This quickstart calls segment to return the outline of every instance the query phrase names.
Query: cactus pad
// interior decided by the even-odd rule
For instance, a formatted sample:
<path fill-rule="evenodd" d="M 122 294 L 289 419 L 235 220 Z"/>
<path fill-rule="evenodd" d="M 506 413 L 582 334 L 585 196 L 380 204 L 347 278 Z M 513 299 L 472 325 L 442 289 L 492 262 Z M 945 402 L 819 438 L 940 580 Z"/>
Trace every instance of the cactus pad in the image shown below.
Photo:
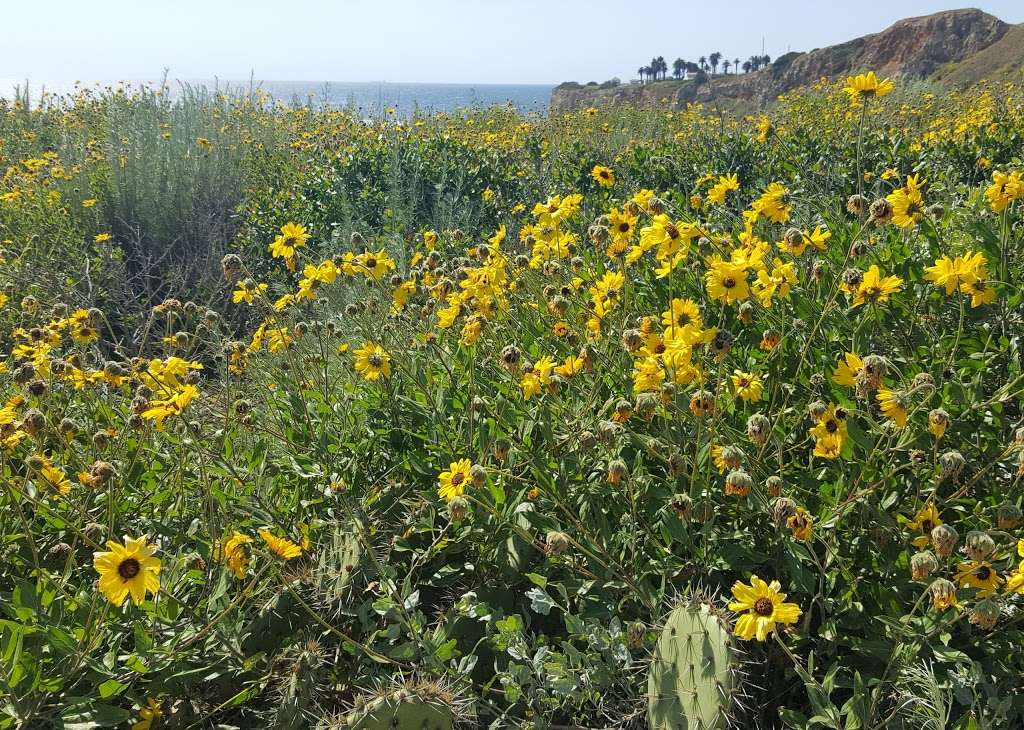
<path fill-rule="evenodd" d="M 739 682 L 740 665 L 735 657 L 732 639 L 727 625 L 708 604 L 694 603 L 679 606 L 670 613 L 659 638 L 648 674 L 648 721 L 652 730 L 710 730 L 727 726 L 733 714 Z"/>
<path fill-rule="evenodd" d="M 408 690 L 399 690 L 375 698 L 352 710 L 345 719 L 344 727 L 354 730 L 451 730 L 454 726 L 454 714 L 451 706 L 440 698 L 434 697 Z"/>

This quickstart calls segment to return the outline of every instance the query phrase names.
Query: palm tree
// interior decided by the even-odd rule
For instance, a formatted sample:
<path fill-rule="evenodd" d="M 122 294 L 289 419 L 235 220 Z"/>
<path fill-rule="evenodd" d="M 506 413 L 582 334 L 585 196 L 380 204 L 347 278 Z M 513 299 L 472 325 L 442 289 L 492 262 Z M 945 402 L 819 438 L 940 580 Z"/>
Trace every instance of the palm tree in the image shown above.
<path fill-rule="evenodd" d="M 668 65 L 663 56 L 658 56 L 657 59 L 658 69 L 661 73 L 663 79 L 667 78 L 667 74 L 669 69 Z"/>
<path fill-rule="evenodd" d="M 699 64 L 701 70 L 706 70 L 707 68 L 707 59 L 705 56 L 701 56 L 698 60 L 698 64 Z"/>
<path fill-rule="evenodd" d="M 686 61 L 681 58 L 677 58 L 673 63 L 673 76 L 677 79 L 681 78 L 686 69 Z"/>
<path fill-rule="evenodd" d="M 722 63 L 724 71 L 724 74 L 728 75 L 729 69 L 731 65 L 731 63 L 729 59 L 725 59 Z"/>
<path fill-rule="evenodd" d="M 734 58 L 733 63 L 734 73 L 738 74 L 741 67 L 740 66 L 740 62 L 738 58 Z"/>
<path fill-rule="evenodd" d="M 743 62 L 742 67 L 743 73 L 747 73 L 751 72 L 752 68 L 752 64 L 750 60 L 748 60 Z"/>
<path fill-rule="evenodd" d="M 646 68 L 642 66 L 637 69 L 637 72 L 640 79 L 641 83 L 643 83 Z"/>
<path fill-rule="evenodd" d="M 722 56 L 721 52 L 714 52 L 710 54 L 709 60 L 712 71 L 712 75 L 713 74 L 717 73 L 717 69 Z"/>

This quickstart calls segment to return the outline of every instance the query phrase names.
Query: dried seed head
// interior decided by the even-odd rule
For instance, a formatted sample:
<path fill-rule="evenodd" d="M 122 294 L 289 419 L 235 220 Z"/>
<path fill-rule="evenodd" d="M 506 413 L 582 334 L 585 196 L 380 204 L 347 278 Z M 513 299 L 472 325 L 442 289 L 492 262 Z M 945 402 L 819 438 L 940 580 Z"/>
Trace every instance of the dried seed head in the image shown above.
<path fill-rule="evenodd" d="M 934 378 L 928 373 L 922 372 L 917 374 L 916 374 L 912 381 L 912 387 L 913 389 L 922 391 L 925 395 L 931 394 L 935 388 Z"/>
<path fill-rule="evenodd" d="M 728 469 L 737 469 L 744 463 L 745 457 L 743 450 L 738 447 L 733 445 L 729 445 L 724 447 L 721 454 L 722 461 Z"/>
<path fill-rule="evenodd" d="M 989 630 L 993 629 L 998 621 L 1000 614 L 1000 608 L 997 602 L 990 597 L 986 597 L 979 601 L 972 609 L 969 618 L 970 623 L 976 625 L 985 630 Z"/>
<path fill-rule="evenodd" d="M 448 502 L 447 506 L 449 517 L 452 521 L 460 521 L 464 519 L 468 512 L 470 507 L 470 502 L 463 496 L 455 496 Z"/>
<path fill-rule="evenodd" d="M 877 225 L 885 225 L 891 221 L 893 213 L 893 206 L 886 198 L 879 198 L 872 202 L 869 209 L 870 220 Z"/>
<path fill-rule="evenodd" d="M 559 531 L 549 531 L 546 536 L 545 541 L 545 553 L 550 556 L 557 556 L 562 554 L 568 550 L 572 544 L 570 538 L 566 533 Z"/>
<path fill-rule="evenodd" d="M 669 506 L 680 520 L 684 520 L 689 519 L 692 511 L 693 503 L 691 497 L 687 494 L 683 493 L 679 493 L 673 495 L 670 499 Z"/>
<path fill-rule="evenodd" d="M 777 527 L 781 527 L 785 526 L 789 518 L 797 513 L 797 505 L 795 501 L 787 497 L 779 497 L 774 502 L 772 508 L 772 515 L 774 523 Z"/>
<path fill-rule="evenodd" d="M 658 397 L 655 393 L 645 392 L 637 395 L 635 402 L 635 412 L 643 418 L 648 420 L 654 416 L 658 403 Z"/>
<path fill-rule="evenodd" d="M 748 473 L 741 469 L 735 469 L 726 476 L 725 491 L 726 494 L 742 497 L 747 496 L 753 486 L 753 481 Z"/>
<path fill-rule="evenodd" d="M 228 253 L 221 260 L 222 273 L 225 279 L 231 282 L 237 281 L 241 273 L 243 263 L 241 258 L 236 254 Z"/>
<path fill-rule="evenodd" d="M 929 587 L 929 593 L 934 607 L 939 610 L 944 610 L 949 607 L 957 605 L 956 596 L 956 588 L 954 584 L 948 580 L 943 578 L 936 578 Z"/>
<path fill-rule="evenodd" d="M 954 480 L 958 479 L 966 465 L 966 460 L 959 451 L 952 450 L 942 453 L 939 458 L 940 474 L 940 478 L 944 480 Z"/>
<path fill-rule="evenodd" d="M 628 477 L 628 468 L 625 462 L 621 459 L 615 459 L 609 463 L 607 471 L 607 481 L 616 486 Z"/>
<path fill-rule="evenodd" d="M 622 343 L 627 352 L 632 353 L 638 351 L 643 345 L 643 337 L 639 330 L 635 329 L 625 329 L 622 334 Z"/>
<path fill-rule="evenodd" d="M 955 549 L 959 539 L 958 531 L 950 525 L 946 524 L 942 524 L 933 528 L 930 534 L 930 538 L 931 544 L 936 554 L 941 558 L 945 558 L 951 555 Z"/>
<path fill-rule="evenodd" d="M 997 525 L 1000 530 L 1012 530 L 1018 527 L 1024 518 L 1021 509 L 1015 504 L 1008 501 L 1005 501 L 997 507 Z"/>
<path fill-rule="evenodd" d="M 973 530 L 966 534 L 963 549 L 964 553 L 973 561 L 982 561 L 987 560 L 994 551 L 996 546 L 992 537 L 985 532 Z"/>
<path fill-rule="evenodd" d="M 674 451 L 669 457 L 668 462 L 668 469 L 670 476 L 677 477 L 684 473 L 686 468 L 686 461 L 682 454 L 678 451 Z"/>
<path fill-rule="evenodd" d="M 767 440 L 770 434 L 771 429 L 771 425 L 767 417 L 757 412 L 748 418 L 746 426 L 748 438 L 757 445 L 763 445 Z"/>
<path fill-rule="evenodd" d="M 864 196 L 859 194 L 854 194 L 848 197 L 846 206 L 848 211 L 852 214 L 860 216 L 863 215 L 867 211 L 869 203 L 868 199 Z"/>
<path fill-rule="evenodd" d="M 754 313 L 754 305 L 748 301 L 743 301 L 738 308 L 738 318 L 745 324 L 749 324 L 752 322 Z"/>
<path fill-rule="evenodd" d="M 45 428 L 46 422 L 45 415 L 39 410 L 34 408 L 26 411 L 23 419 L 22 428 L 31 436 L 36 436 Z"/>
<path fill-rule="evenodd" d="M 925 580 L 940 567 L 938 561 L 935 556 L 931 551 L 926 550 L 914 554 L 910 561 L 912 578 L 915 580 Z"/>
<path fill-rule="evenodd" d="M 863 273 L 859 269 L 849 268 L 844 271 L 842 275 L 842 282 L 848 291 L 852 291 L 858 289 L 863 281 Z"/>
<path fill-rule="evenodd" d="M 717 357 L 721 358 L 728 354 L 732 347 L 733 341 L 733 336 L 727 331 L 723 329 L 718 329 L 710 342 L 710 349 Z"/>

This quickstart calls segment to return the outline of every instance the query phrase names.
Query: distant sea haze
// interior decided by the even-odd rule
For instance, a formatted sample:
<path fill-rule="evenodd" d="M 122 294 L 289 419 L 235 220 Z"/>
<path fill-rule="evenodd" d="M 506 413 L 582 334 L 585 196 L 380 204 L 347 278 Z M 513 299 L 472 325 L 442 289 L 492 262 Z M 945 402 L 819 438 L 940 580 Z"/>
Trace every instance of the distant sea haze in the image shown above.
<path fill-rule="evenodd" d="M 172 95 L 179 93 L 183 85 L 214 89 L 244 91 L 251 87 L 261 89 L 280 101 L 353 108 L 365 116 L 377 116 L 391 109 L 403 117 L 418 110 L 422 112 L 447 112 L 462 108 L 511 104 L 523 113 L 547 114 L 552 85 L 532 84 L 473 84 L 277 81 L 249 82 L 245 81 L 167 80 Z M 29 87 L 33 101 L 37 101 L 43 88 L 49 93 L 62 94 L 75 90 L 74 82 L 42 82 L 29 79 Z M 13 98 L 15 86 L 24 87 L 26 81 L 0 79 L 0 98 Z M 151 81 L 131 81 L 132 85 L 159 85 Z M 100 86 L 116 85 L 116 82 L 100 82 Z M 82 88 L 96 85 L 81 83 Z"/>

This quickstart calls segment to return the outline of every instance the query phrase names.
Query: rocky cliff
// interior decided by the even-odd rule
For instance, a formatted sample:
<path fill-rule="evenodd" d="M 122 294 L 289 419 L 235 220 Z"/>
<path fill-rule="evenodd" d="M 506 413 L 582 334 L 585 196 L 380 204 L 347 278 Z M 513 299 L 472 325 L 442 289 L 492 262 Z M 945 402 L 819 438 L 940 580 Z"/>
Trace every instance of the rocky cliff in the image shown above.
<path fill-rule="evenodd" d="M 664 106 L 666 99 L 670 106 L 683 107 L 687 102 L 715 100 L 726 103 L 763 104 L 792 89 L 812 83 L 823 77 L 834 77 L 869 69 L 888 77 L 933 78 L 951 83 L 964 80 L 966 73 L 955 74 L 952 69 L 969 68 L 971 79 L 984 77 L 989 69 L 1019 68 L 1024 60 L 1024 47 L 1019 43 L 1000 42 L 1005 36 L 1015 40 L 1020 34 L 1019 29 L 977 9 L 962 9 L 900 20 L 885 30 L 837 45 L 802 53 L 785 54 L 768 67 L 754 73 L 716 76 L 705 84 L 694 81 L 668 81 L 603 88 L 592 86 L 564 85 L 554 88 L 551 98 L 551 113 L 558 113 L 590 106 L 627 103 L 643 106 Z"/>

